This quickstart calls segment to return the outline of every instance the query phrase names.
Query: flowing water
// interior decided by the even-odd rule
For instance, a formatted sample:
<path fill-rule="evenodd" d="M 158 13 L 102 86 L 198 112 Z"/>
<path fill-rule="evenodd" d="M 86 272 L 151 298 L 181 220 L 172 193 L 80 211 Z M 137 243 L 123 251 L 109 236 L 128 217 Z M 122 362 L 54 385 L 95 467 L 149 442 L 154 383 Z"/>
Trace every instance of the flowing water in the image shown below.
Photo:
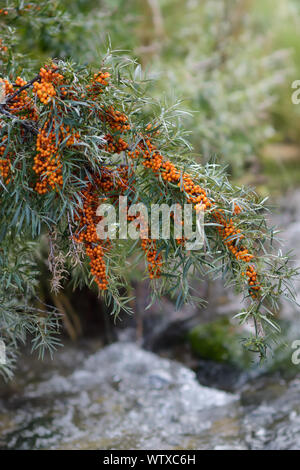
<path fill-rule="evenodd" d="M 140 349 L 134 343 L 118 343 L 98 350 L 96 345 L 76 348 L 69 345 L 56 355 L 54 361 L 39 362 L 29 358 L 23 359 L 22 370 L 13 383 L 2 387 L 0 394 L 0 448 L 5 449 L 300 449 L 300 374 L 287 381 L 278 373 L 236 375 L 237 380 L 231 379 L 231 385 L 235 382 L 238 392 L 232 393 L 200 384 L 194 372 L 179 363 Z M 220 383 L 227 383 L 222 373 L 228 377 L 230 371 L 208 362 L 202 363 L 199 378 L 206 382 L 214 367 Z"/>

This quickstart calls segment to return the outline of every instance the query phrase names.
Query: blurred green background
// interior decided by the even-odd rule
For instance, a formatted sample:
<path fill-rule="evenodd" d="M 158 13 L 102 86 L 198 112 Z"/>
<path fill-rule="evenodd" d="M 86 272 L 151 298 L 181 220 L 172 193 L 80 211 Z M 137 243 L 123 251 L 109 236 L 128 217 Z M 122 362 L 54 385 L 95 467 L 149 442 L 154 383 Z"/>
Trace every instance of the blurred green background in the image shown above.
<path fill-rule="evenodd" d="M 68 58 L 85 63 L 99 64 L 108 44 L 112 49 L 123 50 L 122 54 L 138 59 L 149 80 L 149 94 L 168 103 L 182 99 L 181 108 L 191 113 L 183 116 L 182 124 L 190 133 L 189 139 L 199 157 L 204 161 L 214 158 L 228 166 L 228 171 L 236 181 L 256 185 L 261 193 L 280 192 L 297 185 L 300 180 L 299 129 L 299 119 L 300 107 L 291 103 L 291 83 L 300 76 L 300 3 L 296 0 L 282 0 L 276 4 L 271 0 L 77 0 L 66 0 L 58 2 L 48 2 L 43 19 L 35 22 L 33 14 L 29 19 L 16 18 L 15 24 L 21 37 L 19 46 L 34 59 L 44 60 L 50 56 Z"/>

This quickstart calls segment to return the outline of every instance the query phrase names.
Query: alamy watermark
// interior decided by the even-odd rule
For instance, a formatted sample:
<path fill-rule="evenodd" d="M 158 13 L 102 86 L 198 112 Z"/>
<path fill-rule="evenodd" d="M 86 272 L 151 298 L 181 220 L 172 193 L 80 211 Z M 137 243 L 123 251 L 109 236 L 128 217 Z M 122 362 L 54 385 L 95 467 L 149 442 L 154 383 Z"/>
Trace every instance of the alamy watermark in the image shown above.
<path fill-rule="evenodd" d="M 118 202 L 118 206 L 107 203 L 101 203 L 98 207 L 96 214 L 102 218 L 97 225 L 97 235 L 101 240 L 112 239 L 149 239 L 156 240 L 161 239 L 168 240 L 172 238 L 179 240 L 184 240 L 184 245 L 187 250 L 198 250 L 202 248 L 204 244 L 204 211 L 200 209 L 195 211 L 193 204 L 182 204 L 176 203 L 170 206 L 167 204 L 151 204 L 149 208 L 141 202 L 132 204 L 128 206 L 128 200 L 126 196 L 119 196 Z"/>
<path fill-rule="evenodd" d="M 6 349 L 4 341 L 0 339 L 0 365 L 5 365 L 6 363 Z"/>
<path fill-rule="evenodd" d="M 294 340 L 291 346 L 293 350 L 295 350 L 293 354 L 292 355 L 292 359 L 291 359 L 293 364 L 295 365 L 299 365 L 300 363 L 300 340 Z"/>
<path fill-rule="evenodd" d="M 291 88 L 295 90 L 292 94 L 291 96 L 291 100 L 293 104 L 297 105 L 300 104 L 300 80 L 296 80 L 291 84 Z"/>

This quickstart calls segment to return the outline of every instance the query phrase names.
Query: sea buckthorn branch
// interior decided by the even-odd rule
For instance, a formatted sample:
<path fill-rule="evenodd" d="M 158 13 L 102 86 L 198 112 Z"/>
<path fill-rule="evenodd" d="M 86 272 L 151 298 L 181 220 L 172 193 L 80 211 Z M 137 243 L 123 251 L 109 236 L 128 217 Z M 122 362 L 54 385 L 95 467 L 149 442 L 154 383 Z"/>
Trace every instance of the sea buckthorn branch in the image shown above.
<path fill-rule="evenodd" d="M 172 129 L 165 135 L 158 120 L 152 125 L 143 123 L 141 112 L 143 101 L 141 95 L 130 94 L 125 80 L 116 79 L 113 70 L 104 69 L 91 75 L 89 70 L 75 70 L 73 65 L 51 62 L 40 69 L 39 74 L 28 83 L 18 76 L 13 84 L 4 78 L 6 111 L 22 121 L 28 121 L 37 127 L 37 136 L 22 134 L 25 146 L 17 139 L 17 128 L 10 129 L 10 116 L 4 116 L 5 122 L 2 133 L 0 171 L 2 182 L 9 190 L 22 176 L 26 185 L 22 188 L 20 198 L 29 201 L 29 212 L 36 208 L 53 224 L 57 220 L 69 233 L 69 242 L 83 245 L 89 261 L 90 272 L 100 290 L 105 292 L 107 300 L 113 296 L 116 304 L 117 272 L 112 273 L 111 266 L 118 267 L 117 242 L 109 239 L 100 240 L 97 234 L 97 225 L 102 218 L 96 215 L 100 200 L 116 204 L 119 195 L 128 195 L 128 210 L 133 202 L 142 200 L 148 207 L 152 202 L 191 203 L 195 212 L 204 211 L 207 229 L 207 240 L 211 246 L 202 254 L 186 252 L 184 237 L 173 242 L 141 237 L 140 244 L 146 258 L 150 279 L 161 278 L 160 287 L 169 285 L 175 293 L 177 287 L 188 285 L 187 274 L 192 266 L 199 272 L 205 264 L 205 258 L 209 259 L 212 273 L 221 259 L 227 263 L 228 275 L 238 287 L 243 286 L 251 303 L 243 318 L 253 317 L 258 335 L 266 313 L 264 303 L 270 301 L 275 307 L 285 281 L 277 270 L 268 275 L 264 256 L 254 257 L 255 249 L 259 244 L 259 237 L 249 237 L 249 227 L 253 226 L 262 239 L 267 235 L 252 217 L 263 207 L 254 208 L 251 198 L 234 188 L 209 166 L 205 168 L 185 158 L 181 140 L 172 135 Z M 19 152 L 26 154 L 26 174 L 18 165 L 14 171 L 18 178 L 10 176 L 11 159 Z M 1 211 L 6 211 L 11 221 L 17 221 L 16 205 L 4 198 L 4 191 L 0 191 L 4 203 Z M 38 235 L 36 226 L 30 226 L 30 217 L 26 215 L 31 233 Z M 290 278 L 294 273 L 285 269 L 286 278 Z M 257 338 L 252 347 L 259 349 L 260 343 Z M 278 293 L 274 286 L 279 283 Z M 128 217 L 133 222 L 135 217 Z"/>
<path fill-rule="evenodd" d="M 96 215 L 97 208 L 101 199 L 106 202 L 114 203 L 118 202 L 118 197 L 126 193 L 135 197 L 134 186 L 134 181 L 130 180 L 130 173 L 127 166 L 122 165 L 114 169 L 102 167 L 102 176 L 94 175 L 93 182 L 89 182 L 87 188 L 82 193 L 83 207 L 76 218 L 79 222 L 79 227 L 74 238 L 78 243 L 84 243 L 86 252 L 90 259 L 91 272 L 100 289 L 104 291 L 108 289 L 108 281 L 104 257 L 108 250 L 112 246 L 111 242 L 108 238 L 104 241 L 99 239 L 97 235 L 97 225 L 102 218 Z M 148 265 L 149 276 L 152 280 L 160 277 L 162 262 L 162 255 L 157 252 L 156 242 L 145 236 L 142 226 L 140 234 L 142 248 L 145 253 Z M 126 212 L 128 221 L 133 221 L 138 217 L 128 215 L 132 201 L 127 203 Z M 127 192 L 130 188 L 130 193 Z"/>
<path fill-rule="evenodd" d="M 216 208 L 216 203 L 210 201 L 204 189 L 195 184 L 189 174 L 180 172 L 174 164 L 169 161 L 164 161 L 164 159 L 152 144 L 148 136 L 142 138 L 140 143 L 138 144 L 133 152 L 128 151 L 129 157 L 133 159 L 140 158 L 145 159 L 142 163 L 145 167 L 151 169 L 157 178 L 161 178 L 171 185 L 177 184 L 186 195 L 188 203 L 193 203 L 196 211 L 200 210 L 209 211 L 212 216 L 217 222 L 217 230 L 224 244 L 233 258 L 237 261 L 244 263 L 243 270 L 239 275 L 246 277 L 249 294 L 254 301 L 253 306 L 250 310 L 254 321 L 256 334 L 255 338 L 251 341 L 251 347 L 255 349 L 262 355 L 261 338 L 258 337 L 258 331 L 261 335 L 262 329 L 257 324 L 261 319 L 266 320 L 266 316 L 260 314 L 259 310 L 262 306 L 263 301 L 267 298 L 267 295 L 260 296 L 261 286 L 254 263 L 248 264 L 254 257 L 245 246 L 239 242 L 246 237 L 240 230 L 236 228 L 233 222 L 232 217 L 229 219 L 225 216 L 223 210 Z M 234 217 L 238 217 L 242 210 L 240 207 L 235 205 L 233 212 Z M 276 327 L 276 326 L 271 320 L 267 320 Z M 127 119 L 125 115 L 123 119 L 125 123 Z M 265 307 L 267 311 L 271 312 Z"/>
<path fill-rule="evenodd" d="M 19 123 L 27 130 L 35 134 L 37 131 L 33 121 L 35 121 L 37 117 L 36 112 L 34 108 L 32 99 L 27 94 L 26 89 L 32 86 L 32 85 L 37 78 L 36 77 L 28 84 L 18 76 L 15 85 L 19 88 L 14 93 L 13 85 L 7 80 L 0 79 L 0 89 L 2 94 L 0 108 L 0 114 L 1 114 Z M 0 155 L 4 157 L 0 161 L 0 174 L 3 178 L 4 183 L 7 184 L 11 181 L 9 177 L 11 166 L 11 156 L 8 150 L 8 136 L 4 131 L 4 136 L 2 132 L 2 144 L 0 148 Z M 0 123 L 0 129 L 4 129 L 4 123 Z"/>
<path fill-rule="evenodd" d="M 86 252 L 90 259 L 91 272 L 96 282 L 101 290 L 107 290 L 108 283 L 104 255 L 111 246 L 111 242 L 108 238 L 104 240 L 100 239 L 97 234 L 97 225 L 102 217 L 97 215 L 96 212 L 99 205 L 100 197 L 106 201 L 109 200 L 112 204 L 117 199 L 118 195 L 127 190 L 129 185 L 128 167 L 120 167 L 114 170 L 107 167 L 102 168 L 102 172 L 101 176 L 97 175 L 92 175 L 92 181 L 89 181 L 87 186 L 81 193 L 83 204 L 75 218 L 79 222 L 77 231 L 74 238 L 76 242 L 84 243 Z M 120 192 L 116 194 L 115 189 L 119 189 Z"/>
<path fill-rule="evenodd" d="M 133 159 L 142 158 L 142 165 L 152 170 L 157 178 L 160 175 L 165 182 L 177 185 L 186 194 L 187 202 L 193 204 L 196 212 L 209 210 L 214 205 L 207 196 L 206 191 L 198 185 L 194 183 L 192 177 L 187 173 L 182 173 L 172 162 L 165 160 L 162 155 L 158 152 L 156 146 L 151 143 L 150 136 L 143 136 L 134 152 L 128 151 L 129 157 Z M 239 241 L 245 237 L 239 229 L 235 228 L 232 218 L 227 222 L 225 215 L 217 209 L 212 208 L 212 214 L 218 223 L 218 231 L 222 239 L 224 244 L 235 258 L 249 263 L 254 257 L 243 244 L 239 246 Z M 253 299 L 257 299 L 260 289 L 257 277 L 257 273 L 253 264 L 245 268 L 248 279 L 249 292 Z M 112 129 L 117 128 L 120 132 L 129 131 L 128 117 L 119 113 L 111 112 L 110 117 L 109 124 Z M 235 204 L 234 213 L 236 216 L 241 212 L 241 208 Z M 122 149 L 127 150 L 128 146 L 126 142 Z M 119 124 L 120 120 L 124 124 L 124 129 Z M 109 134 L 110 141 L 115 140 Z M 110 144 L 115 151 L 116 147 L 111 143 Z M 151 124 L 147 126 L 149 131 L 151 128 Z"/>

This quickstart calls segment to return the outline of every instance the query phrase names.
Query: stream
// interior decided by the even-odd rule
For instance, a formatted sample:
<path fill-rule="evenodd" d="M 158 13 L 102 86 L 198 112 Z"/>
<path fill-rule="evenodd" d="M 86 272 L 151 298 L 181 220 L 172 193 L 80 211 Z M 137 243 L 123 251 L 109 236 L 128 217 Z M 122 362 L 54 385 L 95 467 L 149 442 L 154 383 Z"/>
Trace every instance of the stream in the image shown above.
<path fill-rule="evenodd" d="M 280 373 L 248 375 L 238 392 L 232 393 L 212 387 L 202 386 L 194 372 L 178 362 L 144 350 L 133 343 L 119 342 L 102 348 L 95 342 L 78 347 L 68 344 L 56 354 L 54 360 L 47 359 L 43 364 L 29 356 L 22 359 L 22 371 L 12 383 L 0 389 L 0 449 L 7 449 L 234 449 L 300 449 L 300 374 L 285 380 Z M 207 362 L 210 375 L 214 366 Z M 201 364 L 201 376 L 205 371 L 205 365 Z M 223 374 L 219 368 L 215 373 Z"/>

